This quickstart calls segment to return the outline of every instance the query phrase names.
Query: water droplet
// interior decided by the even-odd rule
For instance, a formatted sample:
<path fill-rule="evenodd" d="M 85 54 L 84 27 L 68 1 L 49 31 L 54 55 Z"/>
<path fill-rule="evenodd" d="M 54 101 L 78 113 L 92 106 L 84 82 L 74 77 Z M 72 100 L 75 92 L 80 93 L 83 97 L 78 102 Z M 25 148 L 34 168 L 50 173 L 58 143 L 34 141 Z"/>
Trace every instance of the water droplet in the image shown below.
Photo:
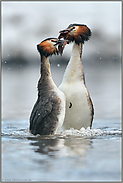
<path fill-rule="evenodd" d="M 100 61 L 102 59 L 100 56 Z"/>
<path fill-rule="evenodd" d="M 97 52 L 98 54 L 100 53 L 98 52 Z"/>
<path fill-rule="evenodd" d="M 8 56 L 9 58 L 9 55 Z"/>
<path fill-rule="evenodd" d="M 8 62 L 5 61 L 4 63 L 6 64 Z"/>
<path fill-rule="evenodd" d="M 40 115 L 40 113 L 37 114 Z"/>
<path fill-rule="evenodd" d="M 9 70 L 11 69 L 9 68 L 8 68 Z"/>
<path fill-rule="evenodd" d="M 58 67 L 60 67 L 60 64 L 57 64 Z"/>

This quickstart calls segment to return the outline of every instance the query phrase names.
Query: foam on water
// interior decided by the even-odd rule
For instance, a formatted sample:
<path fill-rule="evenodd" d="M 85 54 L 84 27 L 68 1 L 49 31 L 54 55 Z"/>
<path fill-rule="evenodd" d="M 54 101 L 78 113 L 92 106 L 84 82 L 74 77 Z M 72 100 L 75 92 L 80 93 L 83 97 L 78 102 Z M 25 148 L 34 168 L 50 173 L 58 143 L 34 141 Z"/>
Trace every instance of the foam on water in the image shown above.
<path fill-rule="evenodd" d="M 72 128 L 69 130 L 65 130 L 61 132 L 61 135 L 66 136 L 70 136 L 68 135 L 72 136 L 76 136 L 87 137 L 87 138 L 89 137 L 93 137 L 97 136 L 95 137 L 110 135 L 114 135 L 118 136 L 117 135 L 121 136 L 122 134 L 121 130 L 113 130 L 113 129 L 109 131 L 108 130 L 94 129 L 90 129 L 90 127 L 89 127 L 86 129 L 83 127 L 79 130 Z"/>
<path fill-rule="evenodd" d="M 72 128 L 69 130 L 64 130 L 62 129 L 57 135 L 43 136 L 38 135 L 34 136 L 30 133 L 28 128 L 26 129 L 15 129 L 11 127 L 12 128 L 8 128 L 4 129 L 2 133 L 0 134 L 5 138 L 14 138 L 18 139 L 33 138 L 41 138 L 39 137 L 48 138 L 60 138 L 58 137 L 62 138 L 75 137 L 92 138 L 97 137 L 97 138 L 103 136 L 101 137 L 111 136 L 109 137 L 115 136 L 117 137 L 122 135 L 122 131 L 120 130 L 116 130 L 112 129 L 108 130 L 96 129 L 90 129 L 89 127 L 86 129 L 83 127 L 79 130 Z"/>
<path fill-rule="evenodd" d="M 83 127 L 79 130 L 72 128 L 69 130 L 65 130 L 61 132 L 61 135 L 66 135 L 66 136 L 70 135 L 79 136 L 85 137 L 98 136 L 103 135 L 103 131 L 100 129 L 90 129 L 90 127 L 89 127 L 86 129 Z"/>

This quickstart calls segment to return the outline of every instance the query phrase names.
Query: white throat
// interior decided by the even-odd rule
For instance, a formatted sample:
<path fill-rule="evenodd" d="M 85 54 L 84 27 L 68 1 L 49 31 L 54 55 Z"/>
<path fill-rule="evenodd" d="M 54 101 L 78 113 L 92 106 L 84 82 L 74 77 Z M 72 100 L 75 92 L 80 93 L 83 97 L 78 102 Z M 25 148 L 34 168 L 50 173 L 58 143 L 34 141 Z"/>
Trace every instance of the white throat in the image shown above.
<path fill-rule="evenodd" d="M 91 126 L 92 121 L 93 117 L 93 108 L 89 93 L 85 85 L 85 81 L 84 74 L 82 66 L 82 62 L 81 58 L 82 52 L 82 44 L 77 45 L 74 41 L 72 52 L 70 60 L 66 69 L 65 72 L 62 83 L 61 84 L 59 87 L 61 91 L 63 91 L 66 97 L 66 110 L 64 124 L 63 123 L 64 128 L 69 129 L 72 127 L 72 128 L 79 129 L 83 127 L 87 128 L 87 127 Z"/>
<path fill-rule="evenodd" d="M 65 71 L 63 79 L 63 82 L 74 83 L 72 82 L 83 81 L 84 83 L 84 74 L 83 70 L 81 57 L 82 53 L 82 46 L 81 42 L 78 46 L 75 42 L 73 44 L 71 56 L 70 60 Z"/>

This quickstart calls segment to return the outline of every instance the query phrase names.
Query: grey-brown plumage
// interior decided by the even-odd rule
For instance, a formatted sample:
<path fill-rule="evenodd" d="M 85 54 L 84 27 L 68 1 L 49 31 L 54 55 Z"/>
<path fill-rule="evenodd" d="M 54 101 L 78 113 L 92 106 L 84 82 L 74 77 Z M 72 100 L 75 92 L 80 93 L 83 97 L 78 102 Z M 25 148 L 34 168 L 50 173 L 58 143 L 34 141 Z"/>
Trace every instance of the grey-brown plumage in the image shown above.
<path fill-rule="evenodd" d="M 37 135 L 35 134 L 46 135 L 51 135 L 57 133 L 60 129 L 63 123 L 65 115 L 65 97 L 63 93 L 57 87 L 53 81 L 52 78 L 50 70 L 49 57 L 50 55 L 58 53 L 56 46 L 58 42 L 59 41 L 55 38 L 48 38 L 40 43 L 37 47 L 38 50 L 41 56 L 41 76 L 38 83 L 38 98 L 35 104 L 31 113 L 30 120 L 30 130 L 32 134 Z"/>

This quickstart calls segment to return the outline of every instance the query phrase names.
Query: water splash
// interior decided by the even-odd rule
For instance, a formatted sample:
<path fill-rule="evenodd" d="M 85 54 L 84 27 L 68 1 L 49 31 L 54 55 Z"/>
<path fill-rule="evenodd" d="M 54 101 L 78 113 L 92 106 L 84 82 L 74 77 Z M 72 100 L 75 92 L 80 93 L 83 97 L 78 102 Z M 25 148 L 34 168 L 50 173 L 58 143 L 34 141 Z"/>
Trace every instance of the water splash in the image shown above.
<path fill-rule="evenodd" d="M 87 138 L 92 137 L 99 137 L 103 136 L 101 137 L 112 136 L 120 136 L 122 135 L 122 131 L 120 130 L 113 130 L 113 129 L 109 131 L 108 130 L 96 129 L 90 129 L 89 127 L 86 129 L 83 127 L 79 130 L 72 128 L 69 130 L 65 130 L 60 132 L 60 135 L 67 136 L 79 136 Z"/>
<path fill-rule="evenodd" d="M 1 133 L 2 137 L 6 138 L 19 139 L 29 139 L 46 138 L 50 139 L 59 138 L 74 138 L 78 137 L 85 138 L 98 138 L 103 137 L 101 138 L 111 137 L 109 138 L 116 137 L 121 137 L 122 135 L 122 131 L 120 130 L 113 130 L 115 129 L 110 130 L 94 129 L 90 129 L 89 127 L 86 129 L 82 127 L 80 130 L 79 130 L 72 128 L 69 130 L 63 130 L 63 129 L 58 133 L 60 134 L 55 135 L 43 136 L 37 135 L 35 136 L 30 133 L 28 128 L 26 129 L 19 129 L 11 128 L 3 129 L 5 130 Z"/>
<path fill-rule="evenodd" d="M 67 135 L 74 136 L 89 137 L 104 135 L 103 134 L 104 132 L 100 129 L 90 129 L 89 127 L 86 129 L 83 127 L 79 130 L 72 128 L 69 130 L 65 130 L 61 132 L 61 135 L 64 135 L 69 136 Z"/>

